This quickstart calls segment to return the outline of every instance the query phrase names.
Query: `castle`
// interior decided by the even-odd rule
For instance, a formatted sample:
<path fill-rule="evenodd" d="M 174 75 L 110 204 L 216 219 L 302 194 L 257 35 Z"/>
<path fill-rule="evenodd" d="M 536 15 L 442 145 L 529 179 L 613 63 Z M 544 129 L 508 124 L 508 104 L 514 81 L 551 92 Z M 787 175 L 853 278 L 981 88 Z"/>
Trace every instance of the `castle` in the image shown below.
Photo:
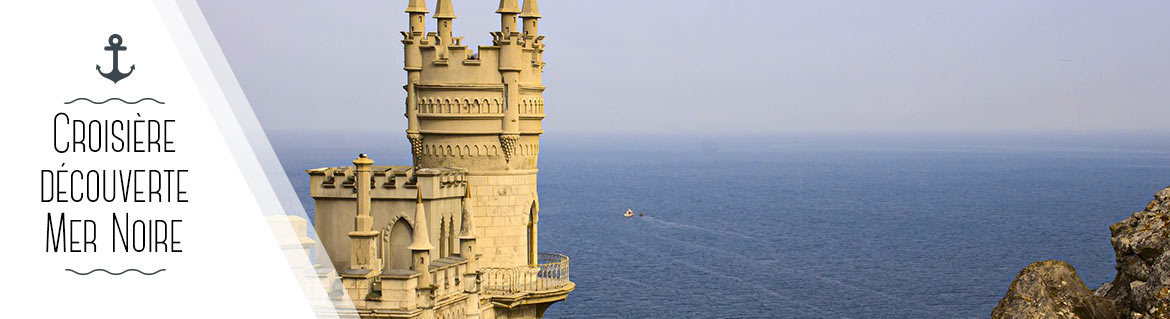
<path fill-rule="evenodd" d="M 451 0 L 439 0 L 433 18 L 437 20 L 437 32 L 426 32 L 426 0 L 408 1 L 409 31 L 402 33 L 405 50 L 407 135 L 413 158 L 412 166 L 374 166 L 374 161 L 362 154 L 349 166 L 308 170 L 316 210 L 315 229 L 350 297 L 362 318 L 540 318 L 550 305 L 565 298 L 576 287 L 569 279 L 568 256 L 538 252 L 539 199 L 537 193 L 537 164 L 544 111 L 542 80 L 544 39 L 538 33 L 539 14 L 536 0 L 524 0 L 522 11 L 515 0 L 500 0 L 501 29 L 492 33 L 493 45 L 471 50 L 453 35 L 454 12 Z"/>

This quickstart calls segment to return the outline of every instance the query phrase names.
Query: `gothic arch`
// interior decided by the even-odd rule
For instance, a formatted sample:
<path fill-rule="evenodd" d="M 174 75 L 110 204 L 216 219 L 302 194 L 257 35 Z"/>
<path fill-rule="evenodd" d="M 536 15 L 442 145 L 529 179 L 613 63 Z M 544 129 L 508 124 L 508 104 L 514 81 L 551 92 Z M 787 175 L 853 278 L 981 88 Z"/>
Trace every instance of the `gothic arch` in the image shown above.
<path fill-rule="evenodd" d="M 406 222 L 408 226 L 413 226 L 414 222 L 412 217 L 403 212 L 398 212 L 390 217 L 389 221 L 386 227 L 387 230 L 395 223 L 402 221 Z"/>
<path fill-rule="evenodd" d="M 455 214 L 452 213 L 450 221 L 447 226 L 448 227 L 447 231 L 449 235 L 447 239 L 443 244 L 447 246 L 448 251 L 452 254 L 457 254 L 456 249 L 458 249 L 457 236 L 455 231 L 454 222 L 454 218 Z"/>
<path fill-rule="evenodd" d="M 527 225 L 527 257 L 529 265 L 534 265 L 538 262 L 537 257 L 538 248 L 537 245 L 537 227 L 538 223 L 539 201 L 537 195 L 533 192 L 533 199 L 530 206 Z"/>
<path fill-rule="evenodd" d="M 439 258 L 444 258 L 450 255 L 449 254 L 448 247 L 444 244 L 446 241 L 449 235 L 446 230 L 447 228 L 446 226 L 448 222 L 447 218 L 444 217 L 440 219 L 439 230 Z"/>
<path fill-rule="evenodd" d="M 396 215 L 382 232 L 382 243 L 383 269 L 387 270 L 392 269 L 410 269 L 412 263 L 411 251 L 407 248 L 411 243 L 413 235 L 413 230 L 412 223 L 406 218 Z"/>

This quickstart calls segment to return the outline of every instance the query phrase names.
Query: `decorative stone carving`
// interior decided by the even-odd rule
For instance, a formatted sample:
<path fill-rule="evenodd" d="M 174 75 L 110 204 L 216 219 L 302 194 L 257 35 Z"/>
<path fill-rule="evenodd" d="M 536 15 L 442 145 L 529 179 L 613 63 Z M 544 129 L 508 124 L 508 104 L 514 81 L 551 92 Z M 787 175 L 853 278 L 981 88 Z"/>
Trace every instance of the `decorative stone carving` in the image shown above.
<path fill-rule="evenodd" d="M 510 162 L 511 157 L 516 154 L 516 150 L 517 142 L 519 138 L 519 134 L 501 134 L 500 139 L 501 145 L 503 149 L 506 161 Z"/>
<path fill-rule="evenodd" d="M 420 168 L 420 159 L 422 155 L 423 147 L 423 136 L 416 132 L 413 133 L 407 133 L 408 139 L 411 145 L 411 149 L 413 160 L 413 164 L 415 168 Z"/>

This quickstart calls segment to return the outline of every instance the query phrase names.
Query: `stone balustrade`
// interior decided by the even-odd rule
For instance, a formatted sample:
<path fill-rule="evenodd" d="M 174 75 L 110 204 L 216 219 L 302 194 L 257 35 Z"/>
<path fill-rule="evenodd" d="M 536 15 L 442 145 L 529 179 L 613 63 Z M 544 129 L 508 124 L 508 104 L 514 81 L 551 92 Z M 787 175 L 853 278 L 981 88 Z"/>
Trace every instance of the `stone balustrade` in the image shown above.
<path fill-rule="evenodd" d="M 485 268 L 481 270 L 482 289 L 485 294 L 492 295 L 506 295 L 557 290 L 565 287 L 571 284 L 569 277 L 569 259 L 566 255 L 551 253 L 539 253 L 538 262 L 535 266 L 525 266 L 509 268 Z"/>

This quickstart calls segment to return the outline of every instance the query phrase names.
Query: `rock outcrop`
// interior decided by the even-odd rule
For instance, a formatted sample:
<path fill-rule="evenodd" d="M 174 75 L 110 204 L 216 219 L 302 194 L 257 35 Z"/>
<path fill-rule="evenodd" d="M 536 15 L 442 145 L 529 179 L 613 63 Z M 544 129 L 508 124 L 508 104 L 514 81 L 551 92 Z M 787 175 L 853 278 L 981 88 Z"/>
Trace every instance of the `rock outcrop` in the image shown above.
<path fill-rule="evenodd" d="M 1049 260 L 1034 263 L 1023 269 L 1012 283 L 1008 292 L 993 311 L 991 318 L 995 319 L 1072 318 L 1081 319 L 1116 318 L 1112 303 L 1102 297 L 1094 295 L 1083 282 L 1072 266 L 1063 261 Z"/>
<path fill-rule="evenodd" d="M 1113 282 L 1099 289 L 1098 293 L 1113 301 L 1120 308 L 1126 310 L 1128 318 L 1156 319 L 1170 319 L 1170 187 L 1155 193 L 1155 199 L 1148 204 L 1144 211 L 1139 212 L 1111 226 L 1112 237 L 1111 241 L 1115 251 L 1117 276 Z"/>
<path fill-rule="evenodd" d="M 1170 319 L 1170 186 L 1156 193 L 1154 198 L 1145 209 L 1111 226 L 1112 237 L 1111 241 L 1115 252 L 1117 274 L 1113 282 L 1107 283 L 1091 293 L 1071 266 L 1062 261 L 1045 261 L 1035 263 L 1022 270 L 1011 285 L 1008 292 L 993 311 L 991 318 L 1063 318 L 1098 319 L 1109 318 L 1132 319 Z"/>

